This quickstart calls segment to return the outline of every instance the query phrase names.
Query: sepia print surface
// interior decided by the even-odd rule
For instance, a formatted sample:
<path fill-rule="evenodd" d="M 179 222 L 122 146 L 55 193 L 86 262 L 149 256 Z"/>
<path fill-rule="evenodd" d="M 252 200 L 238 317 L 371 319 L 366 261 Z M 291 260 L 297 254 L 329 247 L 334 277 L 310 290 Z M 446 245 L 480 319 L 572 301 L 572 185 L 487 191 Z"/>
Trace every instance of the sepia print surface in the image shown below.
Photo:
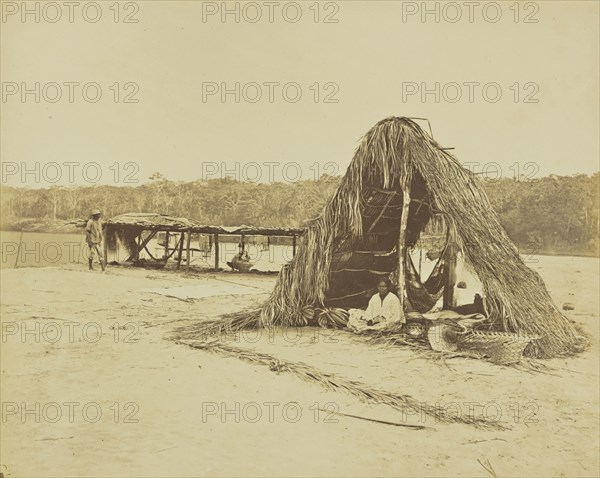
<path fill-rule="evenodd" d="M 599 194 L 599 4 L 594 1 L 204 1 L 188 0 L 0 1 L 1 301 L 0 478 L 32 477 L 389 476 L 414 477 L 595 477 L 599 475 Z"/>

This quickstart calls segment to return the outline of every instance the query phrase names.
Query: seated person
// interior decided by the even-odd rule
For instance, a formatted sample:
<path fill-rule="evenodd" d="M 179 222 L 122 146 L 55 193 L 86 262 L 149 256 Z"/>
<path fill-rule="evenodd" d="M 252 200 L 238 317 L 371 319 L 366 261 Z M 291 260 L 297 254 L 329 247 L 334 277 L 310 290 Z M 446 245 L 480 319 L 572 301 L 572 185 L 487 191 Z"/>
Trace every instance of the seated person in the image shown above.
<path fill-rule="evenodd" d="M 234 257 L 231 262 L 227 262 L 227 266 L 228 265 L 234 270 L 238 270 L 242 272 L 248 272 L 254 264 L 250 262 L 250 258 L 246 250 L 237 254 Z"/>
<path fill-rule="evenodd" d="M 476 293 L 472 304 L 466 304 L 454 307 L 452 309 L 460 314 L 465 315 L 478 313 L 485 314 L 485 309 L 483 299 L 480 294 Z"/>
<path fill-rule="evenodd" d="M 358 309 L 349 309 L 349 315 L 348 328 L 357 332 L 368 329 L 381 329 L 393 322 L 400 321 L 404 322 L 404 319 L 400 312 L 400 302 L 397 296 L 390 291 L 391 284 L 388 278 L 381 278 L 378 283 L 378 292 L 370 300 L 366 311 Z"/>

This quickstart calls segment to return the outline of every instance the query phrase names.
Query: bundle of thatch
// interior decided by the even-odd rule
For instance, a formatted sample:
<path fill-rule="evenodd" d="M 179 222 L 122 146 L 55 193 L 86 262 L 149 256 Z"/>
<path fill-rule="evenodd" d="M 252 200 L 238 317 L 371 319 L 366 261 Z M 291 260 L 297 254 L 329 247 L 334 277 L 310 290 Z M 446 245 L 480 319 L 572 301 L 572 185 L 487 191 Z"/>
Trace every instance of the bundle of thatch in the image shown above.
<path fill-rule="evenodd" d="M 270 297 L 260 310 L 238 315 L 236 323 L 246 326 L 299 325 L 303 323 L 302 308 L 306 306 L 321 307 L 325 305 L 344 306 L 344 300 L 354 297 L 366 301 L 370 290 L 348 289 L 348 284 L 371 280 L 392 270 L 396 278 L 404 276 L 402 261 L 398 261 L 398 251 L 415 244 L 430 218 L 442 215 L 464 257 L 465 263 L 480 279 L 486 299 L 492 329 L 539 337 L 526 352 L 531 356 L 546 357 L 573 353 L 581 348 L 581 338 L 572 324 L 556 307 L 537 273 L 525 266 L 516 247 L 507 236 L 477 179 L 414 122 L 406 118 L 392 117 L 379 122 L 363 138 L 339 187 L 322 212 L 306 230 L 294 259 L 281 270 L 277 283 Z M 370 254 L 388 258 L 387 266 L 374 270 L 357 270 L 347 266 L 355 255 Z M 403 296 L 404 280 L 397 280 L 399 299 Z"/>

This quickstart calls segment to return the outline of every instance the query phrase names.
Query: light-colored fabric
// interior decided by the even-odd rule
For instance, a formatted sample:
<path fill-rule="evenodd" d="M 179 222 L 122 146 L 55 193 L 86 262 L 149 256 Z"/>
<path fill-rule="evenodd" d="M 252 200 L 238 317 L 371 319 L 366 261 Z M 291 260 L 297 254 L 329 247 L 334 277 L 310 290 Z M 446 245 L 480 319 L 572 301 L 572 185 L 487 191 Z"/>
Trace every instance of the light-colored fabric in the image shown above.
<path fill-rule="evenodd" d="M 398 297 L 390 291 L 382 301 L 379 293 L 376 294 L 370 299 L 366 314 L 371 320 L 377 317 L 382 317 L 389 322 L 400 320 L 404 321 L 404 320 L 400 313 L 400 303 Z"/>
<path fill-rule="evenodd" d="M 349 319 L 347 324 L 347 328 L 353 332 L 357 333 L 361 332 L 365 330 L 370 330 L 380 328 L 379 325 L 375 326 L 369 326 L 367 322 L 371 319 L 367 315 L 365 310 L 359 309 L 349 309 Z"/>
<path fill-rule="evenodd" d="M 380 330 L 384 329 L 394 322 L 403 323 L 398 319 L 395 321 L 383 320 L 372 325 L 368 325 L 369 321 L 373 321 L 371 317 L 367 315 L 367 311 L 360 309 L 349 309 L 349 319 L 347 325 L 348 329 L 353 332 L 358 333 L 368 330 Z"/>
<path fill-rule="evenodd" d="M 368 328 L 367 324 L 367 320 L 369 320 L 365 318 L 365 311 L 361 309 L 348 309 L 349 317 L 347 324 L 347 328 L 354 332 L 359 332 Z"/>
<path fill-rule="evenodd" d="M 87 231 L 89 241 L 93 244 L 100 244 L 102 241 L 102 226 L 100 220 L 96 221 L 92 219 L 89 219 L 86 225 L 86 233 Z"/>

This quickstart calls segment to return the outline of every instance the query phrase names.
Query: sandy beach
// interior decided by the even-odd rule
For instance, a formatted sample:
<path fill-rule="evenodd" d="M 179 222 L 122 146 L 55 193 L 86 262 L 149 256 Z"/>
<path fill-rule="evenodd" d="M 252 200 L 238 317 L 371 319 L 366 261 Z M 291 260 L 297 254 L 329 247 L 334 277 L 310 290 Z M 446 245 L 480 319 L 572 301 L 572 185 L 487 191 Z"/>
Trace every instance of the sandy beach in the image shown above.
<path fill-rule="evenodd" d="M 576 310 L 565 312 L 591 336 L 591 348 L 574 358 L 541 361 L 549 373 L 541 373 L 464 358 L 431 359 L 407 348 L 369 344 L 348 332 L 306 328 L 240 335 L 234 346 L 265 353 L 286 361 L 301 362 L 325 372 L 453 410 L 458 414 L 479 413 L 507 428 L 503 430 L 482 430 L 472 425 L 439 423 L 430 416 L 400 412 L 387 406 L 366 403 L 349 394 L 325 390 L 319 383 L 302 380 L 293 374 L 212 352 L 193 349 L 175 342 L 178 329 L 259 303 L 267 297 L 276 279 L 275 275 L 192 273 L 112 267 L 105 273 L 86 271 L 82 265 L 1 270 L 2 345 L 2 415 L 1 470 L 4 477 L 61 476 L 303 476 L 496 476 L 599 476 L 598 325 L 598 259 L 539 256 L 531 266 L 542 275 L 556 303 L 572 302 Z M 337 412 L 399 424 L 426 425 L 427 429 L 416 429 L 340 416 Z"/>

